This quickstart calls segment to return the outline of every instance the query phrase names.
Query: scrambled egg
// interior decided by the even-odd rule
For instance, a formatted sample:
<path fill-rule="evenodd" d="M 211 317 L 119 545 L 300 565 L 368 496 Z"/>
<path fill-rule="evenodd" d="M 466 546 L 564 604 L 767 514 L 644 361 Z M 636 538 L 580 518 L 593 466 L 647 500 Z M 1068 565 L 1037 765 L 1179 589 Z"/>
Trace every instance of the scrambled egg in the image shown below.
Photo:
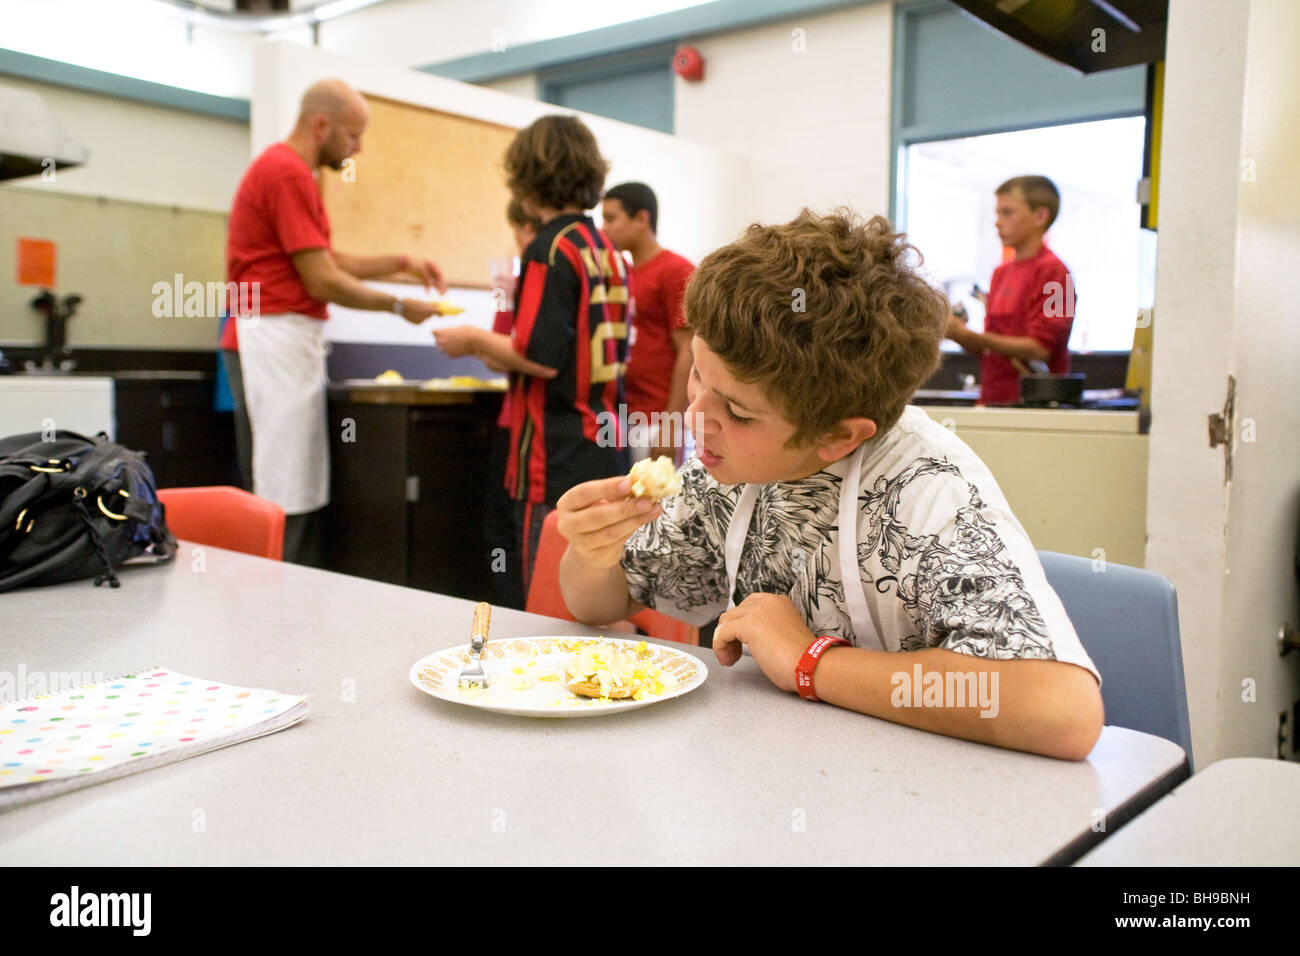
<path fill-rule="evenodd" d="M 404 377 L 398 372 L 390 369 L 375 377 L 375 382 L 381 384 L 400 384 L 405 381 Z"/>
<path fill-rule="evenodd" d="M 587 697 L 643 699 L 661 694 L 675 682 L 673 677 L 651 662 L 653 655 L 645 641 L 630 652 L 621 645 L 610 643 L 593 643 L 580 648 L 566 667 L 567 686 L 569 690 Z"/>

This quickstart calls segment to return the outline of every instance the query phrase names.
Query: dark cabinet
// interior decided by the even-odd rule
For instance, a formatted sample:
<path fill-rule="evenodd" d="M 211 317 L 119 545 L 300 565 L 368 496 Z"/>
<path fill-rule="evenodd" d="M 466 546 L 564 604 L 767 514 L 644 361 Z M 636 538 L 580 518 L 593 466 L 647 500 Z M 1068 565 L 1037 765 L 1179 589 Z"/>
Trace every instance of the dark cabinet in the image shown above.
<path fill-rule="evenodd" d="M 483 540 L 483 505 L 488 482 L 490 444 L 501 401 L 500 393 L 484 392 L 412 397 L 411 403 L 386 400 L 380 391 L 369 401 L 364 390 L 336 389 L 331 392 L 329 423 L 331 450 L 331 502 L 327 514 L 328 566 L 330 570 L 471 599 L 487 599 L 491 559 Z"/>
<path fill-rule="evenodd" d="M 215 411 L 213 397 L 214 381 L 211 375 L 181 372 L 168 375 L 157 373 L 115 374 L 116 440 L 132 450 L 142 451 L 159 487 L 182 487 L 235 484 L 233 415 Z"/>

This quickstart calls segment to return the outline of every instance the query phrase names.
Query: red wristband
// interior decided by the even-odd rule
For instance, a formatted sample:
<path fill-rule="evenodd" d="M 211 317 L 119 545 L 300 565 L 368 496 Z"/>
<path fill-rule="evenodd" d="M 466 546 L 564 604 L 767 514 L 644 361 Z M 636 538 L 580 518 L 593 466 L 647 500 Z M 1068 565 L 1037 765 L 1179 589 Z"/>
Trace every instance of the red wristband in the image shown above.
<path fill-rule="evenodd" d="M 847 640 L 824 636 L 820 636 L 813 641 L 802 656 L 796 668 L 796 687 L 801 697 L 808 700 L 815 701 L 819 699 L 814 692 L 813 673 L 819 658 L 828 648 L 838 645 L 849 645 Z"/>

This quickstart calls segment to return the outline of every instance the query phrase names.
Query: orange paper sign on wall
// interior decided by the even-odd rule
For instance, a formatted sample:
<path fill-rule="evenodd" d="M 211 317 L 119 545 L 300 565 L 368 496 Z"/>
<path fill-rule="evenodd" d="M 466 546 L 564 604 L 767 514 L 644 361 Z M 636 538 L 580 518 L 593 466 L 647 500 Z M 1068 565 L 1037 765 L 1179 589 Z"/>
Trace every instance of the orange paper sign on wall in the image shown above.
<path fill-rule="evenodd" d="M 53 241 L 19 237 L 17 241 L 17 283 L 21 285 L 32 285 L 53 288 L 55 283 L 56 246 Z"/>

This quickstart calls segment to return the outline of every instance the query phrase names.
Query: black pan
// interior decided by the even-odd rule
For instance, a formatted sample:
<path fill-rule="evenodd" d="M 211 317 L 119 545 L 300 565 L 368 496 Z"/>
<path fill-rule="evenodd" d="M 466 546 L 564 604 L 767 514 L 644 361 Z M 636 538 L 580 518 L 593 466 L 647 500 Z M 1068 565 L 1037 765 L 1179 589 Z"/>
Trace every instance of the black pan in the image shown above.
<path fill-rule="evenodd" d="M 1068 373 L 1064 374 L 1029 374 L 1020 377 L 1021 400 L 1025 405 L 1077 405 L 1081 403 L 1086 375 L 1082 373 Z"/>

